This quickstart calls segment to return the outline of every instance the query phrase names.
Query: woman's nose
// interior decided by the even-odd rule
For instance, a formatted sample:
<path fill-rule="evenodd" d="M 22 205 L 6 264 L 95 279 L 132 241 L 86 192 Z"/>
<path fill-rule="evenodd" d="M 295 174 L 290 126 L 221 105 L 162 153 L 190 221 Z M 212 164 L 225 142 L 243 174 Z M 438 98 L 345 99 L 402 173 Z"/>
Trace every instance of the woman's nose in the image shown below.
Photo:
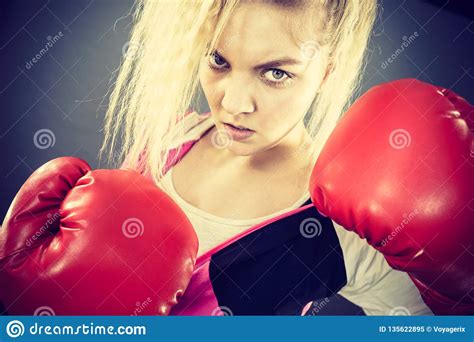
<path fill-rule="evenodd" d="M 245 81 L 242 77 L 239 82 L 238 78 L 234 78 L 229 80 L 226 84 L 224 90 L 224 95 L 221 102 L 223 109 L 230 114 L 249 113 L 253 112 L 255 108 L 254 107 L 253 95 L 249 85 L 249 80 Z"/>

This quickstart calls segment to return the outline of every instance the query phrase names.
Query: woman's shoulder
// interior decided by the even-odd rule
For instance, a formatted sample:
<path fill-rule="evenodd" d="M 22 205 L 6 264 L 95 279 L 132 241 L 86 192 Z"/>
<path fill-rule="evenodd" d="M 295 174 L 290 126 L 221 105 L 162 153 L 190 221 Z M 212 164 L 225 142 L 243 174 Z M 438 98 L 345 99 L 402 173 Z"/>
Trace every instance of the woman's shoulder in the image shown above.
<path fill-rule="evenodd" d="M 182 118 L 178 122 L 180 123 L 175 131 L 171 136 L 170 149 L 170 154 L 169 159 L 173 159 L 178 151 L 178 147 L 183 147 L 179 151 L 184 155 L 190 148 L 208 129 L 214 125 L 212 120 L 211 113 L 208 112 L 201 114 L 193 110 L 191 110 L 186 112 Z M 122 169 L 132 168 L 130 157 L 131 156 L 127 155 L 119 168 Z M 139 154 L 138 162 L 140 171 L 146 157 L 146 147 Z M 169 160 L 166 163 L 165 168 L 169 168 Z M 168 139 L 169 137 L 164 138 Z"/>
<path fill-rule="evenodd" d="M 168 158 L 164 168 L 165 173 L 171 168 L 173 167 L 185 157 L 195 144 L 210 128 L 214 126 L 210 111 L 201 115 L 196 111 L 186 113 L 180 126 L 177 130 L 177 135 L 173 138 Z M 184 131 L 184 133 L 178 134 Z"/>

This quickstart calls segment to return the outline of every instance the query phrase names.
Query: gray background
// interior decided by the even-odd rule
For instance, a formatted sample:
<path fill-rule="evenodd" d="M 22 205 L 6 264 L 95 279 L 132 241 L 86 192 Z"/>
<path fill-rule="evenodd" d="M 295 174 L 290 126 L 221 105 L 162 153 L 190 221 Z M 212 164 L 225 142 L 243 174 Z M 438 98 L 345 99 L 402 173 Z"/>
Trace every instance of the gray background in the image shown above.
<path fill-rule="evenodd" d="M 132 0 L 97 0 L 27 1 L 0 1 L 0 146 L 2 153 L 0 168 L 0 184 L 1 190 L 0 217 L 3 218 L 11 201 L 23 182 L 38 167 L 50 159 L 61 156 L 76 156 L 87 160 L 93 168 L 111 166 L 98 164 L 97 155 L 102 139 L 102 122 L 107 102 L 106 95 L 122 54 L 130 29 Z M 452 89 L 474 104 L 474 72 L 473 68 L 474 36 L 472 1 L 423 1 L 419 0 L 403 1 L 385 0 L 380 2 L 379 14 L 370 46 L 370 57 L 361 92 L 381 82 L 407 77 L 413 77 Z M 360 314 L 360 310 L 339 297 L 334 297 L 318 314 Z M 30 69 L 25 66 L 48 43 L 48 37 L 55 37 L 61 31 L 63 36 Z M 404 38 L 418 32 L 418 37 L 392 62 L 385 68 L 381 65 L 400 47 Z M 34 143 L 35 134 L 40 134 L 45 128 L 48 136 L 40 143 Z M 201 112 L 207 110 L 206 104 L 202 104 Z"/>

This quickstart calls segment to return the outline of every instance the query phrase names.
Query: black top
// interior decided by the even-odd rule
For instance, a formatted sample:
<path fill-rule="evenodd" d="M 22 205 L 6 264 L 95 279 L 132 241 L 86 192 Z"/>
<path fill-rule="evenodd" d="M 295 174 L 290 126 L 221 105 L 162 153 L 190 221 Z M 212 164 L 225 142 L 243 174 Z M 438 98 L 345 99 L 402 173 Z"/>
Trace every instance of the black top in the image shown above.
<path fill-rule="evenodd" d="M 212 285 L 220 307 L 231 311 L 233 315 L 300 315 L 303 308 L 308 302 L 328 297 L 338 292 L 347 282 L 343 254 L 335 229 L 330 219 L 322 215 L 312 206 L 295 214 L 284 217 L 245 236 L 212 255 L 209 268 Z M 310 199 L 301 206 L 312 204 Z"/>

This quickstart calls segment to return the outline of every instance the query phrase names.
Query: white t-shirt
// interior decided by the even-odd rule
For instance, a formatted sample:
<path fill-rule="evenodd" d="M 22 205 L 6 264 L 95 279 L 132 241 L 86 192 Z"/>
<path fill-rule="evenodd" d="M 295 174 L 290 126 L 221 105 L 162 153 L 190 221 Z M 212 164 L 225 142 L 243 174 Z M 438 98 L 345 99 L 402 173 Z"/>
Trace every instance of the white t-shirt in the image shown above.
<path fill-rule="evenodd" d="M 332 221 L 343 252 L 347 283 L 338 293 L 350 301 L 362 308 L 366 315 L 434 315 L 422 300 L 418 290 L 406 273 L 392 269 L 388 264 L 383 255 L 372 247 L 355 233 L 347 230 Z M 184 211 L 195 229 L 199 242 L 199 249 L 198 256 L 243 231 L 270 218 L 299 207 L 310 198 L 309 192 L 305 194 L 295 203 L 286 209 L 258 218 L 243 220 L 224 218 L 207 213 L 185 201 L 177 192 L 172 181 L 172 167 L 163 178 L 160 184 L 170 196 Z M 192 113 L 187 119 L 192 123 L 186 139 L 194 139 L 200 136 L 213 125 L 211 116 L 194 118 Z"/>

